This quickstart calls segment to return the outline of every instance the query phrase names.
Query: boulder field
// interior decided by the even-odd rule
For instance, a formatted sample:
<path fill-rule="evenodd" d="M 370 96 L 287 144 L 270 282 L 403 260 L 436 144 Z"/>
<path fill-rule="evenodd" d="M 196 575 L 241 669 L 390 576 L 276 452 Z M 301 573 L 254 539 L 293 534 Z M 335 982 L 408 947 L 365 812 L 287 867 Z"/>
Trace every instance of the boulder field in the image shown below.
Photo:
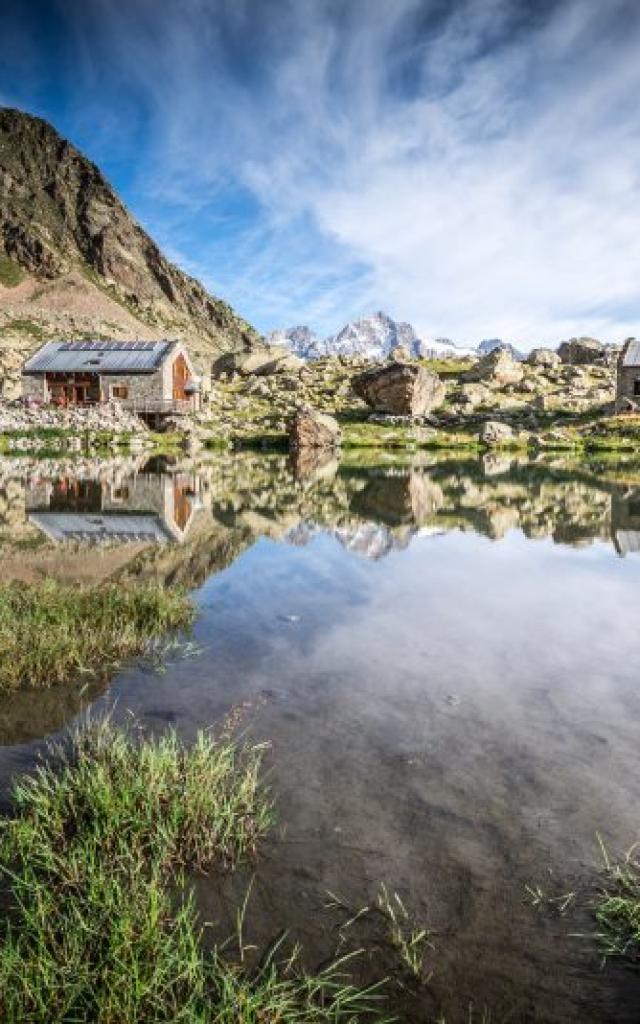
<path fill-rule="evenodd" d="M 311 411 L 336 418 L 344 447 L 365 446 L 464 445 L 494 447 L 607 445 L 640 448 L 640 423 L 632 416 L 614 416 L 615 366 L 609 352 L 593 356 L 596 362 L 563 362 L 559 354 L 548 349 L 535 349 L 522 362 L 503 350 L 493 351 L 479 360 L 391 360 L 374 364 L 364 358 L 326 357 L 306 362 L 285 352 L 228 354 L 215 362 L 215 375 L 201 413 L 172 425 L 172 429 L 209 446 L 286 445 L 299 412 L 307 413 L 293 433 L 292 446 L 300 449 L 304 437 L 314 437 L 311 447 L 335 446 L 336 440 L 326 441 L 317 421 L 307 418 Z M 131 432 L 145 429 L 138 421 L 129 424 L 121 409 L 77 410 L 28 409 L 18 401 L 0 401 L 0 433 L 57 428 L 86 431 L 85 417 L 98 418 L 98 429 Z M 574 360 L 583 340 L 571 342 Z"/>

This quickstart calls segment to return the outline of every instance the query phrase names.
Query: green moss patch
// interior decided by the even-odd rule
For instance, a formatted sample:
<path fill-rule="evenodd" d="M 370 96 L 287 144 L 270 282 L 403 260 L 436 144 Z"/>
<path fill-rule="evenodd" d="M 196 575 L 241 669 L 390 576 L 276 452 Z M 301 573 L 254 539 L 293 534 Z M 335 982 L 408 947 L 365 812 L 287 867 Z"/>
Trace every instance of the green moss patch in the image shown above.
<path fill-rule="evenodd" d="M 24 278 L 24 274 L 21 267 L 10 258 L 4 255 L 0 255 L 0 285 L 10 288 L 19 285 Z"/>

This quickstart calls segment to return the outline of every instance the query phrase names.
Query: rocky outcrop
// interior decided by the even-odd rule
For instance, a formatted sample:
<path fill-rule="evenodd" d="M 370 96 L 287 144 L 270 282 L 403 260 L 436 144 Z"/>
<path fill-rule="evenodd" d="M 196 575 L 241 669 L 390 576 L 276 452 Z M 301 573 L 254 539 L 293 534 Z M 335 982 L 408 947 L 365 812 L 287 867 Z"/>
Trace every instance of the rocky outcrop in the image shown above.
<path fill-rule="evenodd" d="M 214 379 L 237 374 L 244 376 L 269 376 L 273 374 L 299 372 L 304 366 L 304 361 L 285 349 L 273 346 L 266 350 L 242 353 L 227 353 L 215 360 L 211 368 L 211 372 Z"/>
<path fill-rule="evenodd" d="M 289 443 L 291 451 L 301 451 L 305 449 L 331 449 L 339 446 L 341 442 L 341 433 L 339 425 L 336 419 L 329 415 L 310 408 L 298 410 L 291 422 L 289 428 Z"/>
<path fill-rule="evenodd" d="M 137 224 L 99 169 L 47 122 L 14 109 L 0 108 L 0 311 L 9 310 L 8 324 L 26 332 L 33 313 L 38 330 L 31 335 L 31 348 L 44 333 L 73 334 L 73 317 L 81 316 L 84 336 L 121 336 L 121 331 L 136 336 L 135 325 L 143 336 L 184 335 L 195 354 L 259 348 L 259 335 L 224 302 L 208 293 L 202 285 L 168 260 L 147 233 Z"/>
<path fill-rule="evenodd" d="M 603 362 L 605 357 L 605 346 L 598 340 L 586 337 L 573 338 L 560 344 L 558 348 L 558 354 L 563 364 L 571 365 L 588 365 Z"/>
<path fill-rule="evenodd" d="M 401 363 L 392 363 L 386 366 L 369 370 L 354 377 L 351 382 L 352 390 L 375 411 L 398 416 L 422 416 L 441 405 L 445 397 L 446 389 L 444 384 L 437 375 L 420 366 Z"/>
<path fill-rule="evenodd" d="M 495 348 L 485 356 L 470 370 L 463 375 L 463 380 L 470 383 L 481 382 L 492 387 L 501 387 L 511 384 L 517 384 L 523 379 L 524 373 L 522 365 L 505 348 Z"/>
<path fill-rule="evenodd" d="M 0 400 L 10 400 L 18 398 L 22 392 L 21 373 L 22 366 L 24 361 L 22 354 L 18 351 L 11 348 L 0 349 Z"/>
<path fill-rule="evenodd" d="M 548 348 L 533 348 L 525 360 L 528 365 L 537 367 L 554 368 L 560 365 L 562 360 L 559 354 Z"/>

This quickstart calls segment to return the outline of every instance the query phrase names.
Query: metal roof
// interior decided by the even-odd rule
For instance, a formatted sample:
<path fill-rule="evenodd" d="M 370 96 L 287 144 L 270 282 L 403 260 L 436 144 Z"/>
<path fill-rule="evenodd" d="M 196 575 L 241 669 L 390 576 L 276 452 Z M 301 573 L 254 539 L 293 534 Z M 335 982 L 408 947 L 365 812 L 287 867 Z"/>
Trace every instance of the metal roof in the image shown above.
<path fill-rule="evenodd" d="M 128 514 L 101 514 L 55 513 L 38 511 L 29 513 L 29 521 L 35 524 L 51 539 L 57 542 L 72 541 L 93 545 L 143 542 L 148 543 L 172 543 L 175 539 L 161 518 L 157 515 L 144 513 Z"/>
<path fill-rule="evenodd" d="M 176 342 L 169 340 L 151 342 L 129 341 L 122 342 L 114 341 L 52 341 L 47 343 L 26 362 L 23 368 L 24 374 L 35 374 L 55 372 L 120 373 L 151 373 L 157 369 Z"/>
<path fill-rule="evenodd" d="M 617 529 L 615 532 L 615 539 L 618 552 L 623 555 L 631 553 L 640 553 L 640 530 L 624 529 Z"/>
<path fill-rule="evenodd" d="M 640 366 L 640 341 L 634 340 L 629 343 L 629 344 L 624 355 L 623 362 L 623 366 Z"/>

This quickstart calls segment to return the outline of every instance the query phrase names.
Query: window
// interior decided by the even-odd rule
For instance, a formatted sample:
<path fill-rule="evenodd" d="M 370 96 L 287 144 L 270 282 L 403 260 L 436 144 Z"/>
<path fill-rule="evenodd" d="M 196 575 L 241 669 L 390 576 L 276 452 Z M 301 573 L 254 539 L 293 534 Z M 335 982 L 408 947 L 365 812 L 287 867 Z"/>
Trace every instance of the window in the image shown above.
<path fill-rule="evenodd" d="M 128 387 L 123 385 L 114 385 L 111 390 L 112 398 L 123 400 L 126 400 L 128 397 Z"/>

